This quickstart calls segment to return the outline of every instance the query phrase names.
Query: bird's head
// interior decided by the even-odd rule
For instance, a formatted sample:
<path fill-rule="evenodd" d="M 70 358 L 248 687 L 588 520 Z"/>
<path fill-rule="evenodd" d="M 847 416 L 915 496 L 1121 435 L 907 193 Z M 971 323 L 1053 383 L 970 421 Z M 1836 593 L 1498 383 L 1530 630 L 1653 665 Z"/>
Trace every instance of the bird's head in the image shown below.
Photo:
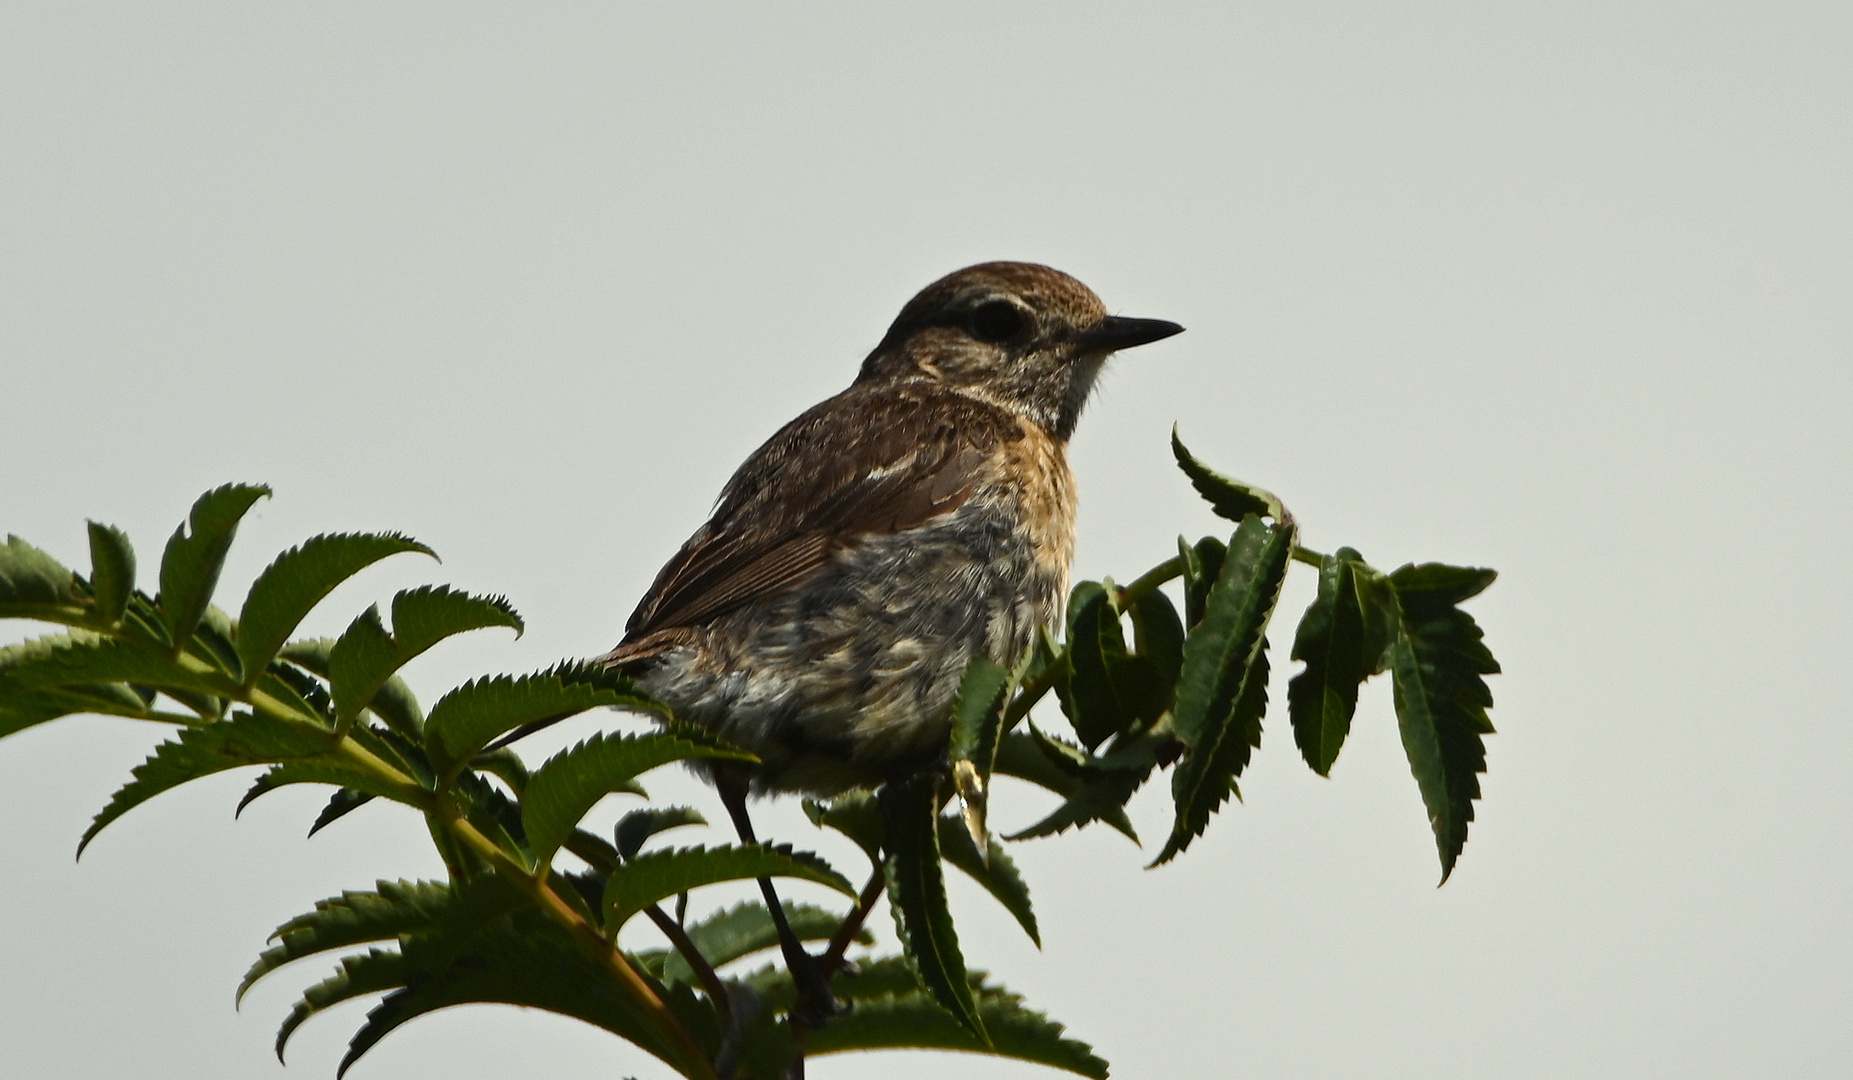
<path fill-rule="evenodd" d="M 1153 342 L 1183 331 L 1175 322 L 1110 315 L 1099 297 L 1075 278 L 1040 264 L 993 262 L 967 267 L 934 282 L 909 301 L 861 368 L 857 383 L 927 379 L 938 381 L 1029 418 L 1060 439 L 1068 439 L 1106 358 L 1117 350 Z"/>

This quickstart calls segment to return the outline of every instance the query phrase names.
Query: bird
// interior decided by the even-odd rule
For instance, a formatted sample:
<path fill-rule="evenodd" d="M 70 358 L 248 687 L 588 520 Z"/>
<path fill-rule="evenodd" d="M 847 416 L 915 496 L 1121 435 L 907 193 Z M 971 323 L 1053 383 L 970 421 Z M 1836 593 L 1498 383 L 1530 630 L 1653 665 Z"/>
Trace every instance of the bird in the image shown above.
<path fill-rule="evenodd" d="M 1074 546 L 1076 490 L 1066 448 L 1109 355 L 1183 332 L 1177 322 L 1113 315 L 1095 293 L 1070 275 L 1033 262 L 986 262 L 942 276 L 906 303 L 847 389 L 802 413 L 753 452 L 726 483 L 710 516 L 660 571 L 628 620 L 622 641 L 593 664 L 630 678 L 682 722 L 697 724 L 756 756 L 755 763 L 702 763 L 743 842 L 757 842 L 747 806 L 748 794 L 799 793 L 821 797 L 907 778 L 945 763 L 955 701 L 967 666 L 979 655 L 1009 669 L 1062 614 Z M 802 1027 L 818 1027 L 837 1011 L 826 971 L 793 933 L 770 877 L 757 879 L 798 994 L 790 1017 Z M 514 732 L 500 746 L 552 722 L 543 719 Z"/>
<path fill-rule="evenodd" d="M 828 796 L 912 774 L 944 758 L 960 679 L 977 655 L 1009 669 L 1062 614 L 1074 546 L 1076 487 L 1065 449 L 1110 354 L 1181 333 L 1176 322 L 1112 315 L 1094 292 L 1070 275 L 1032 262 L 986 262 L 942 276 L 906 303 L 848 388 L 794 418 L 747 458 L 723 488 L 712 515 L 665 565 L 630 616 L 622 642 L 595 662 L 631 677 L 682 721 L 694 722 L 759 757 L 743 779 L 754 793 Z M 739 787 L 739 771 L 720 765 L 717 787 Z"/>

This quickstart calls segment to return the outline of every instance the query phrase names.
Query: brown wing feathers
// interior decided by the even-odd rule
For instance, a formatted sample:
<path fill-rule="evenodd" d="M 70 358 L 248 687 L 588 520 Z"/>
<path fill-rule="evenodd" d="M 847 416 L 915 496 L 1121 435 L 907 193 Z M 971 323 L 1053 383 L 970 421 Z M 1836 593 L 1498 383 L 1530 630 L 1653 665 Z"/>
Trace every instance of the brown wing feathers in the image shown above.
<path fill-rule="evenodd" d="M 998 444 L 1021 436 L 1017 422 L 1002 410 L 955 393 L 921 386 L 875 388 L 856 386 L 800 416 L 760 448 L 731 479 L 713 517 L 665 567 L 630 619 L 625 642 L 610 658 L 619 661 L 645 655 L 681 636 L 665 631 L 698 625 L 736 606 L 796 588 L 824 566 L 833 552 L 864 537 L 903 531 L 960 506 L 971 494 Z"/>

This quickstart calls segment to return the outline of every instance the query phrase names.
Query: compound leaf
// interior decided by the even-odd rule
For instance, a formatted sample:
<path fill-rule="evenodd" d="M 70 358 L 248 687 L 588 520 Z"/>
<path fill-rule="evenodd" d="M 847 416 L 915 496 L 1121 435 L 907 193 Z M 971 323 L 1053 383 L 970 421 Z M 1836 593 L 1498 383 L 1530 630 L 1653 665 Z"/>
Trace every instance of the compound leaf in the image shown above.
<path fill-rule="evenodd" d="M 963 820 L 974 838 L 985 836 L 989 782 L 994 766 L 998 743 L 1003 731 L 1006 699 L 1012 681 L 1010 672 L 983 656 L 973 656 L 962 678 L 959 695 L 955 703 L 949 753 L 955 789 L 961 803 Z"/>
<path fill-rule="evenodd" d="M 0 545 L 0 617 L 33 618 L 68 624 L 82 623 L 87 613 L 75 588 L 76 576 L 50 555 L 16 536 L 9 534 L 4 545 Z"/>
<path fill-rule="evenodd" d="M 283 1061 L 286 1044 L 297 1028 L 315 1014 L 339 1003 L 369 994 L 398 989 L 406 985 L 411 976 L 410 968 L 401 952 L 371 949 L 366 953 L 343 957 L 335 974 L 308 988 L 294 1006 L 280 1027 L 275 1040 L 274 1048 L 279 1061 Z"/>
<path fill-rule="evenodd" d="M 408 661 L 450 636 L 473 630 L 500 626 L 514 630 L 518 637 L 524 630 L 524 622 L 504 597 L 472 595 L 443 586 L 426 586 L 397 593 L 392 604 L 393 634 Z"/>
<path fill-rule="evenodd" d="M 631 917 L 653 903 L 716 882 L 772 877 L 796 878 L 822 884 L 854 898 L 857 894 L 851 883 L 813 853 L 795 851 L 788 845 L 741 844 L 709 848 L 701 846 L 643 853 L 611 873 L 603 899 L 607 932 L 614 932 Z"/>

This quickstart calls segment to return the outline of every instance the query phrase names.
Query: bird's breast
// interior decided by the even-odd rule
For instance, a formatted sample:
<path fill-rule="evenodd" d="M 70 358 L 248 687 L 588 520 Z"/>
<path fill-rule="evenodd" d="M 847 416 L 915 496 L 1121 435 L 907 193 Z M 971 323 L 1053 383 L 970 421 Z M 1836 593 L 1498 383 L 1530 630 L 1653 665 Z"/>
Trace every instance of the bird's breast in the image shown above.
<path fill-rule="evenodd" d="M 1022 421 L 1023 437 L 1005 444 L 1001 470 L 1016 490 L 1023 527 L 1031 543 L 1037 577 L 1053 583 L 1058 609 L 1066 595 L 1074 547 L 1077 496 L 1073 475 L 1067 462 L 1065 445 L 1031 422 Z"/>

